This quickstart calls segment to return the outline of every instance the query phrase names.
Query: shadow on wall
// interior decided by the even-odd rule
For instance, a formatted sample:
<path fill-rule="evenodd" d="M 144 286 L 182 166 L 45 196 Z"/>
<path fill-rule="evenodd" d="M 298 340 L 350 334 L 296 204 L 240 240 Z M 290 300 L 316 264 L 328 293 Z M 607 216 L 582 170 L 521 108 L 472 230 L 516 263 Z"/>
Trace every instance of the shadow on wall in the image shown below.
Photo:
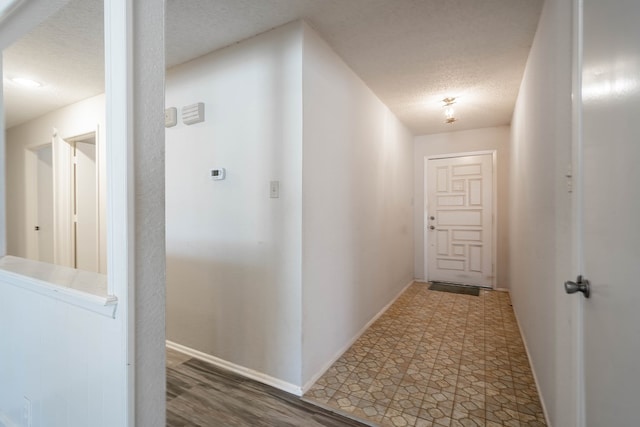
<path fill-rule="evenodd" d="M 273 251 L 262 242 L 253 247 L 225 245 L 223 254 L 216 250 L 202 252 L 210 254 L 206 258 L 180 257 L 167 253 L 167 318 L 167 339 L 236 364 L 275 376 L 288 366 L 300 363 L 291 354 L 291 343 L 299 340 L 299 328 L 297 327 L 293 299 L 284 289 L 271 283 L 279 281 L 281 261 L 274 260 Z"/>

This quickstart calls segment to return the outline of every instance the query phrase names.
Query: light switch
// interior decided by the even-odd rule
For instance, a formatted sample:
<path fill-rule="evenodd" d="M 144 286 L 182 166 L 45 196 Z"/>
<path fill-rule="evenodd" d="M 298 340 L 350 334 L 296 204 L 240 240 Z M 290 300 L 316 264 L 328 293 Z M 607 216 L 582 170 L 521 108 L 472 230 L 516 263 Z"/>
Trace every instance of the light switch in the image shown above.
<path fill-rule="evenodd" d="M 279 181 L 270 181 L 270 198 L 279 198 Z"/>

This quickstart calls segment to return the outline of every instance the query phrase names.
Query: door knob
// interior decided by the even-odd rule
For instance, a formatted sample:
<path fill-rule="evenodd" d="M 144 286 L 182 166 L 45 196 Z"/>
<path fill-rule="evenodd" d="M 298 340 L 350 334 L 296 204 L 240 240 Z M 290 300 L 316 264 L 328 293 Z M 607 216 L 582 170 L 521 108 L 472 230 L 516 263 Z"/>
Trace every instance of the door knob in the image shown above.
<path fill-rule="evenodd" d="M 430 216 L 430 220 L 435 220 L 435 217 L 434 216 Z"/>
<path fill-rule="evenodd" d="M 576 282 L 568 281 L 564 283 L 565 290 L 567 294 L 572 294 L 578 292 L 582 292 L 585 298 L 590 298 L 590 284 L 588 280 L 583 278 L 581 274 L 577 278 Z"/>
<path fill-rule="evenodd" d="M 428 228 L 431 230 L 434 230 L 435 228 L 436 227 L 432 225 Z"/>

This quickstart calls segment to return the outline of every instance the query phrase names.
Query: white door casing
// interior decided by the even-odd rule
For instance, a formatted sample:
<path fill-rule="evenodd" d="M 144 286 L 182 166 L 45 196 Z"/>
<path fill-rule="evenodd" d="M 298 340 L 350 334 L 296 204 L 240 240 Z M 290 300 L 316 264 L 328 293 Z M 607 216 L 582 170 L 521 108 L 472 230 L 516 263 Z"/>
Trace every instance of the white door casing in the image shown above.
<path fill-rule="evenodd" d="M 99 212 L 101 208 L 98 193 L 97 152 L 95 141 L 98 133 L 63 139 L 54 128 L 53 140 L 53 187 L 54 225 L 53 229 L 54 263 L 83 270 L 99 272 L 100 241 L 99 234 Z"/>
<path fill-rule="evenodd" d="M 494 286 L 494 226 L 493 222 L 494 200 L 493 192 L 494 182 L 494 157 L 492 153 L 484 153 L 441 158 L 431 158 L 426 161 L 426 177 L 425 244 L 427 276 L 429 281 L 440 281 L 490 287 Z"/>
<path fill-rule="evenodd" d="M 74 216 L 73 201 L 72 197 L 74 190 L 72 171 L 73 170 L 72 163 L 73 154 L 71 145 L 59 136 L 57 130 L 54 128 L 52 137 L 53 157 L 54 217 L 54 264 L 75 268 L 74 227 Z"/>
<path fill-rule="evenodd" d="M 582 299 L 583 319 L 580 329 L 583 334 L 584 379 L 583 426 L 638 426 L 638 405 L 640 393 L 640 370 L 637 363 L 640 352 L 640 287 L 637 282 L 640 272 L 640 228 L 638 222 L 640 207 L 640 169 L 636 166 L 640 153 L 640 123 L 637 118 L 640 102 L 640 30 L 637 20 L 640 15 L 640 3 L 634 1 L 604 2 L 597 0 L 583 0 L 582 65 L 582 139 L 579 143 L 581 166 L 580 171 L 582 202 L 578 207 L 581 226 L 579 255 L 582 275 L 592 284 L 590 299 Z"/>
<path fill-rule="evenodd" d="M 99 272 L 99 233 L 98 214 L 99 208 L 96 160 L 96 147 L 95 143 L 79 140 L 74 142 L 75 148 L 75 193 L 75 214 L 76 218 L 75 229 L 75 252 L 76 268 L 87 271 Z"/>

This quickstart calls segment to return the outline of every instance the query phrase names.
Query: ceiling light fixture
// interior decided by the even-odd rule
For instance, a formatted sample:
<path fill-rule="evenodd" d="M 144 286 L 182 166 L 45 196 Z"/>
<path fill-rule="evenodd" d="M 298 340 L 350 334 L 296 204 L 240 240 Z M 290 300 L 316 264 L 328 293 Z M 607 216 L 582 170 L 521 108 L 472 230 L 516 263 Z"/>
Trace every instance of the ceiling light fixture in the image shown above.
<path fill-rule="evenodd" d="M 36 81 L 31 79 L 18 77 L 16 78 L 12 78 L 11 81 L 25 87 L 30 88 L 37 88 L 42 86 L 42 83 Z"/>
<path fill-rule="evenodd" d="M 445 117 L 445 123 L 447 124 L 451 124 L 458 120 L 454 117 L 454 110 L 452 106 L 452 105 L 456 103 L 456 98 L 454 97 L 447 97 L 442 100 L 443 104 L 444 111 Z"/>
<path fill-rule="evenodd" d="M 442 100 L 442 101 L 445 107 L 449 106 L 455 103 L 456 102 L 456 98 L 454 97 L 447 97 Z"/>

